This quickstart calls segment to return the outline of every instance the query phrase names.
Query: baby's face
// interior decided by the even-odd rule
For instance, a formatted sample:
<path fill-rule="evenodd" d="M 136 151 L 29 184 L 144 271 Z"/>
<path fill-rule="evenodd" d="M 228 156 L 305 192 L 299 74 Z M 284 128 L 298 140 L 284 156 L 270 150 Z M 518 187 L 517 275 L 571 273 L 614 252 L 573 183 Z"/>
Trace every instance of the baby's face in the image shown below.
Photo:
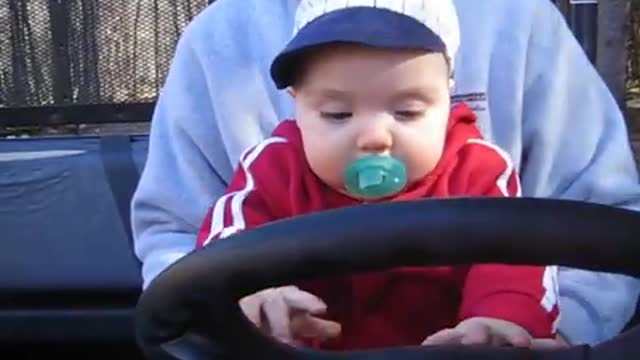
<path fill-rule="evenodd" d="M 445 139 L 450 107 L 450 83 L 448 65 L 443 54 L 412 51 L 390 51 L 350 45 L 343 45 L 320 50 L 312 55 L 305 64 L 303 75 L 291 92 L 296 101 L 296 117 L 302 135 L 306 157 L 312 169 L 318 177 L 334 189 L 344 192 L 343 172 L 352 161 L 363 156 L 373 154 L 389 154 L 402 160 L 406 163 L 409 183 L 420 180 L 435 167 L 441 156 Z"/>

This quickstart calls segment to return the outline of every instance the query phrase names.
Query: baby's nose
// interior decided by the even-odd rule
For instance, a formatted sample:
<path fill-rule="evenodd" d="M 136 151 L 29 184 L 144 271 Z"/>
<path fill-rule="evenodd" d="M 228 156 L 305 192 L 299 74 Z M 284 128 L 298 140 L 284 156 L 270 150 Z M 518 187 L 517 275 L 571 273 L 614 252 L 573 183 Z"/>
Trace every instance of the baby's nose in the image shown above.
<path fill-rule="evenodd" d="M 393 140 L 391 133 L 387 127 L 381 124 L 377 124 L 363 128 L 358 136 L 357 145 L 360 151 L 368 153 L 382 153 L 388 151 L 392 146 Z"/>

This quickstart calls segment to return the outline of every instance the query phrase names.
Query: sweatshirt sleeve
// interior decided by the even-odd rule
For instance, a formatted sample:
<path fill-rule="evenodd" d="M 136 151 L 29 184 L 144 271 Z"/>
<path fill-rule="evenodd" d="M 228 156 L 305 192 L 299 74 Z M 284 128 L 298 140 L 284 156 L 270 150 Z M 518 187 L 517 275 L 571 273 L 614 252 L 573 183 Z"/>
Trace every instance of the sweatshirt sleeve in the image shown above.
<path fill-rule="evenodd" d="M 290 167 L 280 167 L 275 163 L 285 161 L 286 157 L 278 157 L 278 145 L 286 144 L 286 139 L 272 136 L 249 150 L 242 155 L 235 174 L 230 185 L 223 195 L 209 209 L 201 225 L 196 246 L 201 247 L 215 241 L 274 220 L 282 216 L 282 205 L 286 198 L 283 194 L 278 192 L 277 178 L 286 178 L 288 174 L 279 171 L 275 174 L 274 169 L 286 171 Z"/>
<path fill-rule="evenodd" d="M 286 41 L 289 25 L 284 19 L 289 18 L 295 6 L 285 1 L 246 0 L 241 2 L 229 1 L 216 1 L 202 10 L 185 28 L 178 42 L 165 82 L 160 90 L 153 116 L 149 137 L 149 149 L 144 169 L 131 205 L 134 251 L 141 262 L 144 289 L 162 271 L 177 260 L 194 250 L 202 219 L 211 204 L 222 195 L 233 177 L 234 168 L 243 152 L 266 138 L 282 119 L 290 116 L 290 100 L 285 96 L 280 96 L 268 77 L 268 65 L 274 51 Z"/>
<path fill-rule="evenodd" d="M 604 83 L 569 30 L 563 18 L 550 2 L 541 1 L 532 27 L 528 50 L 522 109 L 522 147 L 525 157 L 520 172 L 524 194 L 539 197 L 572 199 L 640 210 L 640 185 L 624 119 L 620 110 Z M 558 330 L 571 342 L 595 344 L 617 335 L 633 315 L 640 290 L 640 280 L 622 275 L 559 267 L 560 306 L 562 314 Z M 602 247 L 608 246 L 607 239 L 602 239 Z"/>
<path fill-rule="evenodd" d="M 489 317 L 513 322 L 523 327 L 534 337 L 545 338 L 553 336 L 559 315 L 558 305 L 557 270 L 556 266 L 521 266 L 494 264 L 481 264 L 470 267 L 464 282 L 460 312 L 460 319 L 463 320 L 474 317 Z M 521 193 L 519 178 L 509 155 L 499 147 L 482 139 L 468 139 L 459 152 L 459 164 L 456 177 L 460 181 L 457 185 L 463 187 L 455 190 L 473 196 L 519 197 Z"/>
<path fill-rule="evenodd" d="M 206 65 L 206 58 L 211 54 L 203 54 L 196 44 L 201 41 L 201 21 L 196 21 L 187 27 L 176 48 L 175 54 L 164 85 L 158 97 L 150 129 L 148 155 L 139 183 L 132 199 L 131 208 L 135 253 L 142 263 L 143 288 L 147 287 L 150 281 L 168 266 L 194 249 L 201 219 L 211 202 L 223 194 L 233 170 L 225 144 L 222 140 L 208 82 L 212 77 Z"/>

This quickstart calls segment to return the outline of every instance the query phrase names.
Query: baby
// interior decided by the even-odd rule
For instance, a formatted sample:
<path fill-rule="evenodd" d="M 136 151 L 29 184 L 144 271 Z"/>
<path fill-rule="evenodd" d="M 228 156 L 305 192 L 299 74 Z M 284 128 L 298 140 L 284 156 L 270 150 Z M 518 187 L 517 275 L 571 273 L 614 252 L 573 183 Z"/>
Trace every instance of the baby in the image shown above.
<path fill-rule="evenodd" d="M 519 178 L 507 153 L 482 138 L 471 110 L 463 104 L 451 105 L 452 72 L 460 35 L 453 1 L 441 0 L 302 0 L 297 11 L 293 38 L 272 63 L 271 74 L 278 89 L 288 89 L 296 104 L 295 120 L 285 120 L 276 127 L 271 137 L 244 152 L 228 190 L 211 208 L 201 226 L 198 247 L 265 223 L 323 210 L 368 203 L 454 196 L 520 196 Z M 241 300 L 240 304 L 247 317 L 266 332 L 285 342 L 324 349 L 345 350 L 421 344 L 479 344 L 529 346 L 533 338 L 553 338 L 558 314 L 555 267 L 519 266 L 485 264 L 464 266 L 404 267 L 372 273 L 348 274 L 262 291 Z"/>

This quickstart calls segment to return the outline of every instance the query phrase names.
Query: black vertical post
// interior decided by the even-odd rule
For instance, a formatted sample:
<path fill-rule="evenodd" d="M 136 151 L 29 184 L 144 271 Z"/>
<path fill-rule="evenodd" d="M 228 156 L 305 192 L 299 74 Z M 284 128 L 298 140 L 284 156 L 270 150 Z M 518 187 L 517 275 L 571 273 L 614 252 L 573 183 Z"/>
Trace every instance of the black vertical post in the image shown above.
<path fill-rule="evenodd" d="M 591 62 L 595 65 L 597 54 L 598 15 L 598 0 L 571 0 L 569 20 L 574 33 L 577 39 L 580 43 Z"/>
<path fill-rule="evenodd" d="M 56 105 L 67 104 L 71 102 L 72 94 L 70 74 L 69 44 L 68 35 L 68 21 L 67 0 L 48 0 L 48 7 L 52 42 L 53 86 L 53 100 Z"/>

